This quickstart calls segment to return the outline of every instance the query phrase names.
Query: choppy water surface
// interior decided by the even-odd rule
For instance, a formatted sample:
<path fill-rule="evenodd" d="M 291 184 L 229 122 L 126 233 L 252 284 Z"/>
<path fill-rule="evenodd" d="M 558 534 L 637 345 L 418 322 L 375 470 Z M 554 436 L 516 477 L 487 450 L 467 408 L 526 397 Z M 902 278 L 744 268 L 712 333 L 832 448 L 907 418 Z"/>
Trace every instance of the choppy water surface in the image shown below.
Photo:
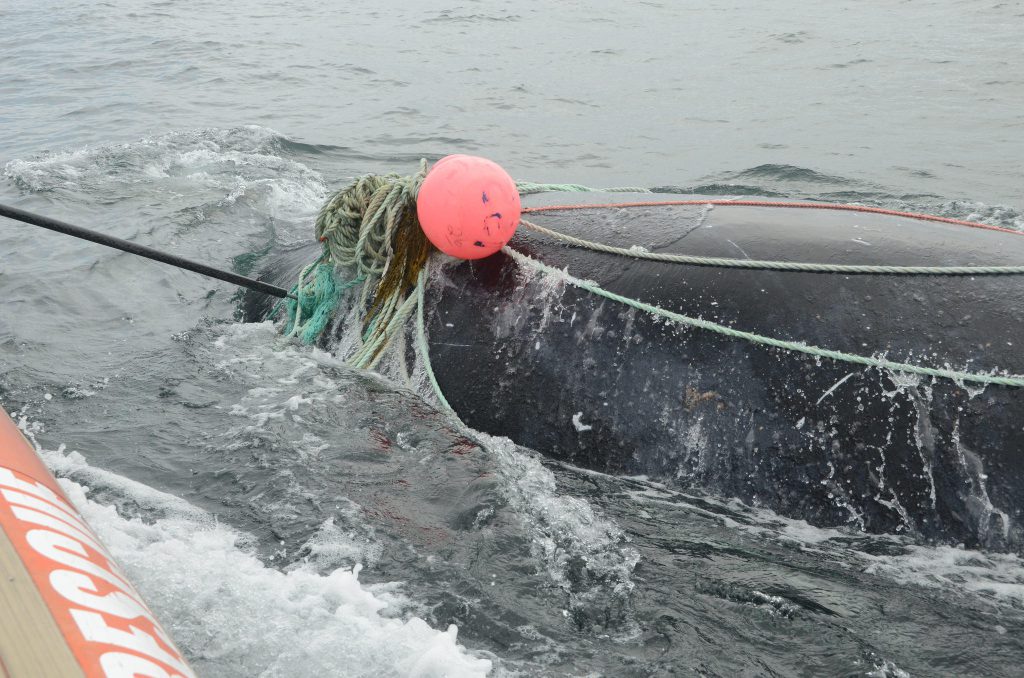
<path fill-rule="evenodd" d="M 0 404 L 16 413 L 197 668 L 207 676 L 414 675 L 1016 675 L 1024 658 L 1024 566 L 1015 554 L 988 553 L 845 529 L 823 530 L 721 497 L 686 492 L 642 478 L 615 478 L 563 467 L 508 441 L 482 437 L 482 448 L 400 383 L 352 371 L 329 354 L 287 343 L 270 324 L 239 325 L 235 289 L 188 273 L 5 222 L 0 235 Z M 419 158 L 461 151 L 492 156 L 521 179 L 657 186 L 705 193 L 783 195 L 913 208 L 1023 229 L 1024 66 L 1016 48 L 1024 14 L 1014 3 L 612 3 L 460 2 L 383 3 L 341 11 L 323 3 L 183 2 L 32 3 L 15 0 L 0 7 L 0 200 L 243 272 L 253 272 L 275 247 L 310 238 L 311 216 L 329 190 L 360 172 L 413 171 Z"/>

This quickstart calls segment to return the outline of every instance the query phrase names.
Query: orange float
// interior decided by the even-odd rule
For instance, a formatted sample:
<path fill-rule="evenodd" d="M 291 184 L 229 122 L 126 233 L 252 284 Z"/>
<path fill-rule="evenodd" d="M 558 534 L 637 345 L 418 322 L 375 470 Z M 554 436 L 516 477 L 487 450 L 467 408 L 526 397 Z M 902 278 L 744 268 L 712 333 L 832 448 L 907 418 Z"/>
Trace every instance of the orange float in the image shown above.
<path fill-rule="evenodd" d="M 0 611 L 0 677 L 21 678 L 105 677 L 110 678 L 193 678 L 194 674 L 130 582 L 72 504 L 10 417 L 0 408 Z"/>
<path fill-rule="evenodd" d="M 417 215 L 421 226 L 428 239 L 442 252 L 461 259 L 477 259 L 492 255 L 503 247 L 512 237 L 519 223 L 521 208 L 520 197 L 514 181 L 499 165 L 487 159 L 468 155 L 449 155 L 435 163 L 421 185 L 417 197 Z"/>

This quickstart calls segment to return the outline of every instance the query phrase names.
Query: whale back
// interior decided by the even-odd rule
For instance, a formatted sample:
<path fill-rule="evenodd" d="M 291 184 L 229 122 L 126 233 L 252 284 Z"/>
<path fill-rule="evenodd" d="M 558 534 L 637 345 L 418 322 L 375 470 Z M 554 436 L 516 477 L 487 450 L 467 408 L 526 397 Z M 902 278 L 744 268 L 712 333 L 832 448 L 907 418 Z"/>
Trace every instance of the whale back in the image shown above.
<path fill-rule="evenodd" d="M 578 465 L 613 473 L 644 474 L 729 495 L 819 524 L 898 532 L 1001 548 L 1020 548 L 1024 493 L 1024 395 L 1019 388 L 965 384 L 810 356 L 672 323 L 538 273 L 502 253 L 488 259 L 449 266 L 433 289 L 428 325 L 432 360 L 447 400 L 468 424 Z M 1024 291 L 1021 276 L 931 276 L 859 275 L 703 267 L 645 261 L 568 246 L 520 228 L 512 248 L 613 292 L 689 316 L 762 335 L 850 353 L 970 372 L 1024 372 L 1018 342 L 1024 339 Z M 934 266 L 1024 264 L 1024 236 L 887 214 L 797 207 L 711 205 L 696 196 L 696 204 L 590 208 L 532 212 L 524 217 L 554 230 L 601 243 L 704 256 L 842 264 Z M 598 194 L 545 195 L 526 201 L 528 205 L 616 203 L 681 199 L 677 196 Z"/>

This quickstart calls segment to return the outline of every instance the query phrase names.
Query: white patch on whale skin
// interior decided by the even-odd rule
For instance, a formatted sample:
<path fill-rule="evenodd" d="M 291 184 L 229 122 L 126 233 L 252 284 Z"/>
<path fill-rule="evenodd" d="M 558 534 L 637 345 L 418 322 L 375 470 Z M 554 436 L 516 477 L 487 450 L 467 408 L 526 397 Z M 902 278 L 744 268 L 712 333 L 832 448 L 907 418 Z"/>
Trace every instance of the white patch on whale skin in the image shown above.
<path fill-rule="evenodd" d="M 572 418 L 572 423 L 575 428 L 579 432 L 591 431 L 593 427 L 582 422 L 582 417 L 583 413 L 581 411 L 574 414 Z"/>
<path fill-rule="evenodd" d="M 836 391 L 836 389 L 856 373 L 857 372 L 851 372 L 842 378 L 838 381 L 830 388 L 816 401 L 815 405 L 819 404 L 827 397 Z"/>

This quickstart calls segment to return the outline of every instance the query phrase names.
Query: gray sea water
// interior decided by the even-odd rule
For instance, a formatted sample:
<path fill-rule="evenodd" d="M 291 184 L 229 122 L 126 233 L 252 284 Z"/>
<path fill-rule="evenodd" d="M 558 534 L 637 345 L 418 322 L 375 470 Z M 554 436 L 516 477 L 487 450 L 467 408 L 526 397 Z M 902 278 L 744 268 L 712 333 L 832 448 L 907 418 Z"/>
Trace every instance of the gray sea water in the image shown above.
<path fill-rule="evenodd" d="M 841 529 L 819 529 L 725 497 L 681 491 L 643 478 L 615 478 L 558 465 L 502 439 L 473 454 L 450 421 L 400 384 L 349 369 L 328 353 L 285 342 L 270 324 L 239 324 L 237 291 L 223 283 L 5 221 L 0 224 L 0 405 L 17 416 L 202 676 L 499 675 L 1014 676 L 1024 662 L 1024 566 L 1019 557 Z M 0 200 L 244 273 L 255 271 L 275 247 L 311 238 L 312 216 L 329 191 L 363 172 L 414 172 L 420 159 L 461 152 L 490 156 L 521 180 L 658 187 L 709 194 L 789 196 L 906 208 L 1024 229 L 1024 6 L 971 0 L 783 2 L 443 2 L 343 4 L 222 0 L 71 2 L 4 0 L 0 13 Z"/>

